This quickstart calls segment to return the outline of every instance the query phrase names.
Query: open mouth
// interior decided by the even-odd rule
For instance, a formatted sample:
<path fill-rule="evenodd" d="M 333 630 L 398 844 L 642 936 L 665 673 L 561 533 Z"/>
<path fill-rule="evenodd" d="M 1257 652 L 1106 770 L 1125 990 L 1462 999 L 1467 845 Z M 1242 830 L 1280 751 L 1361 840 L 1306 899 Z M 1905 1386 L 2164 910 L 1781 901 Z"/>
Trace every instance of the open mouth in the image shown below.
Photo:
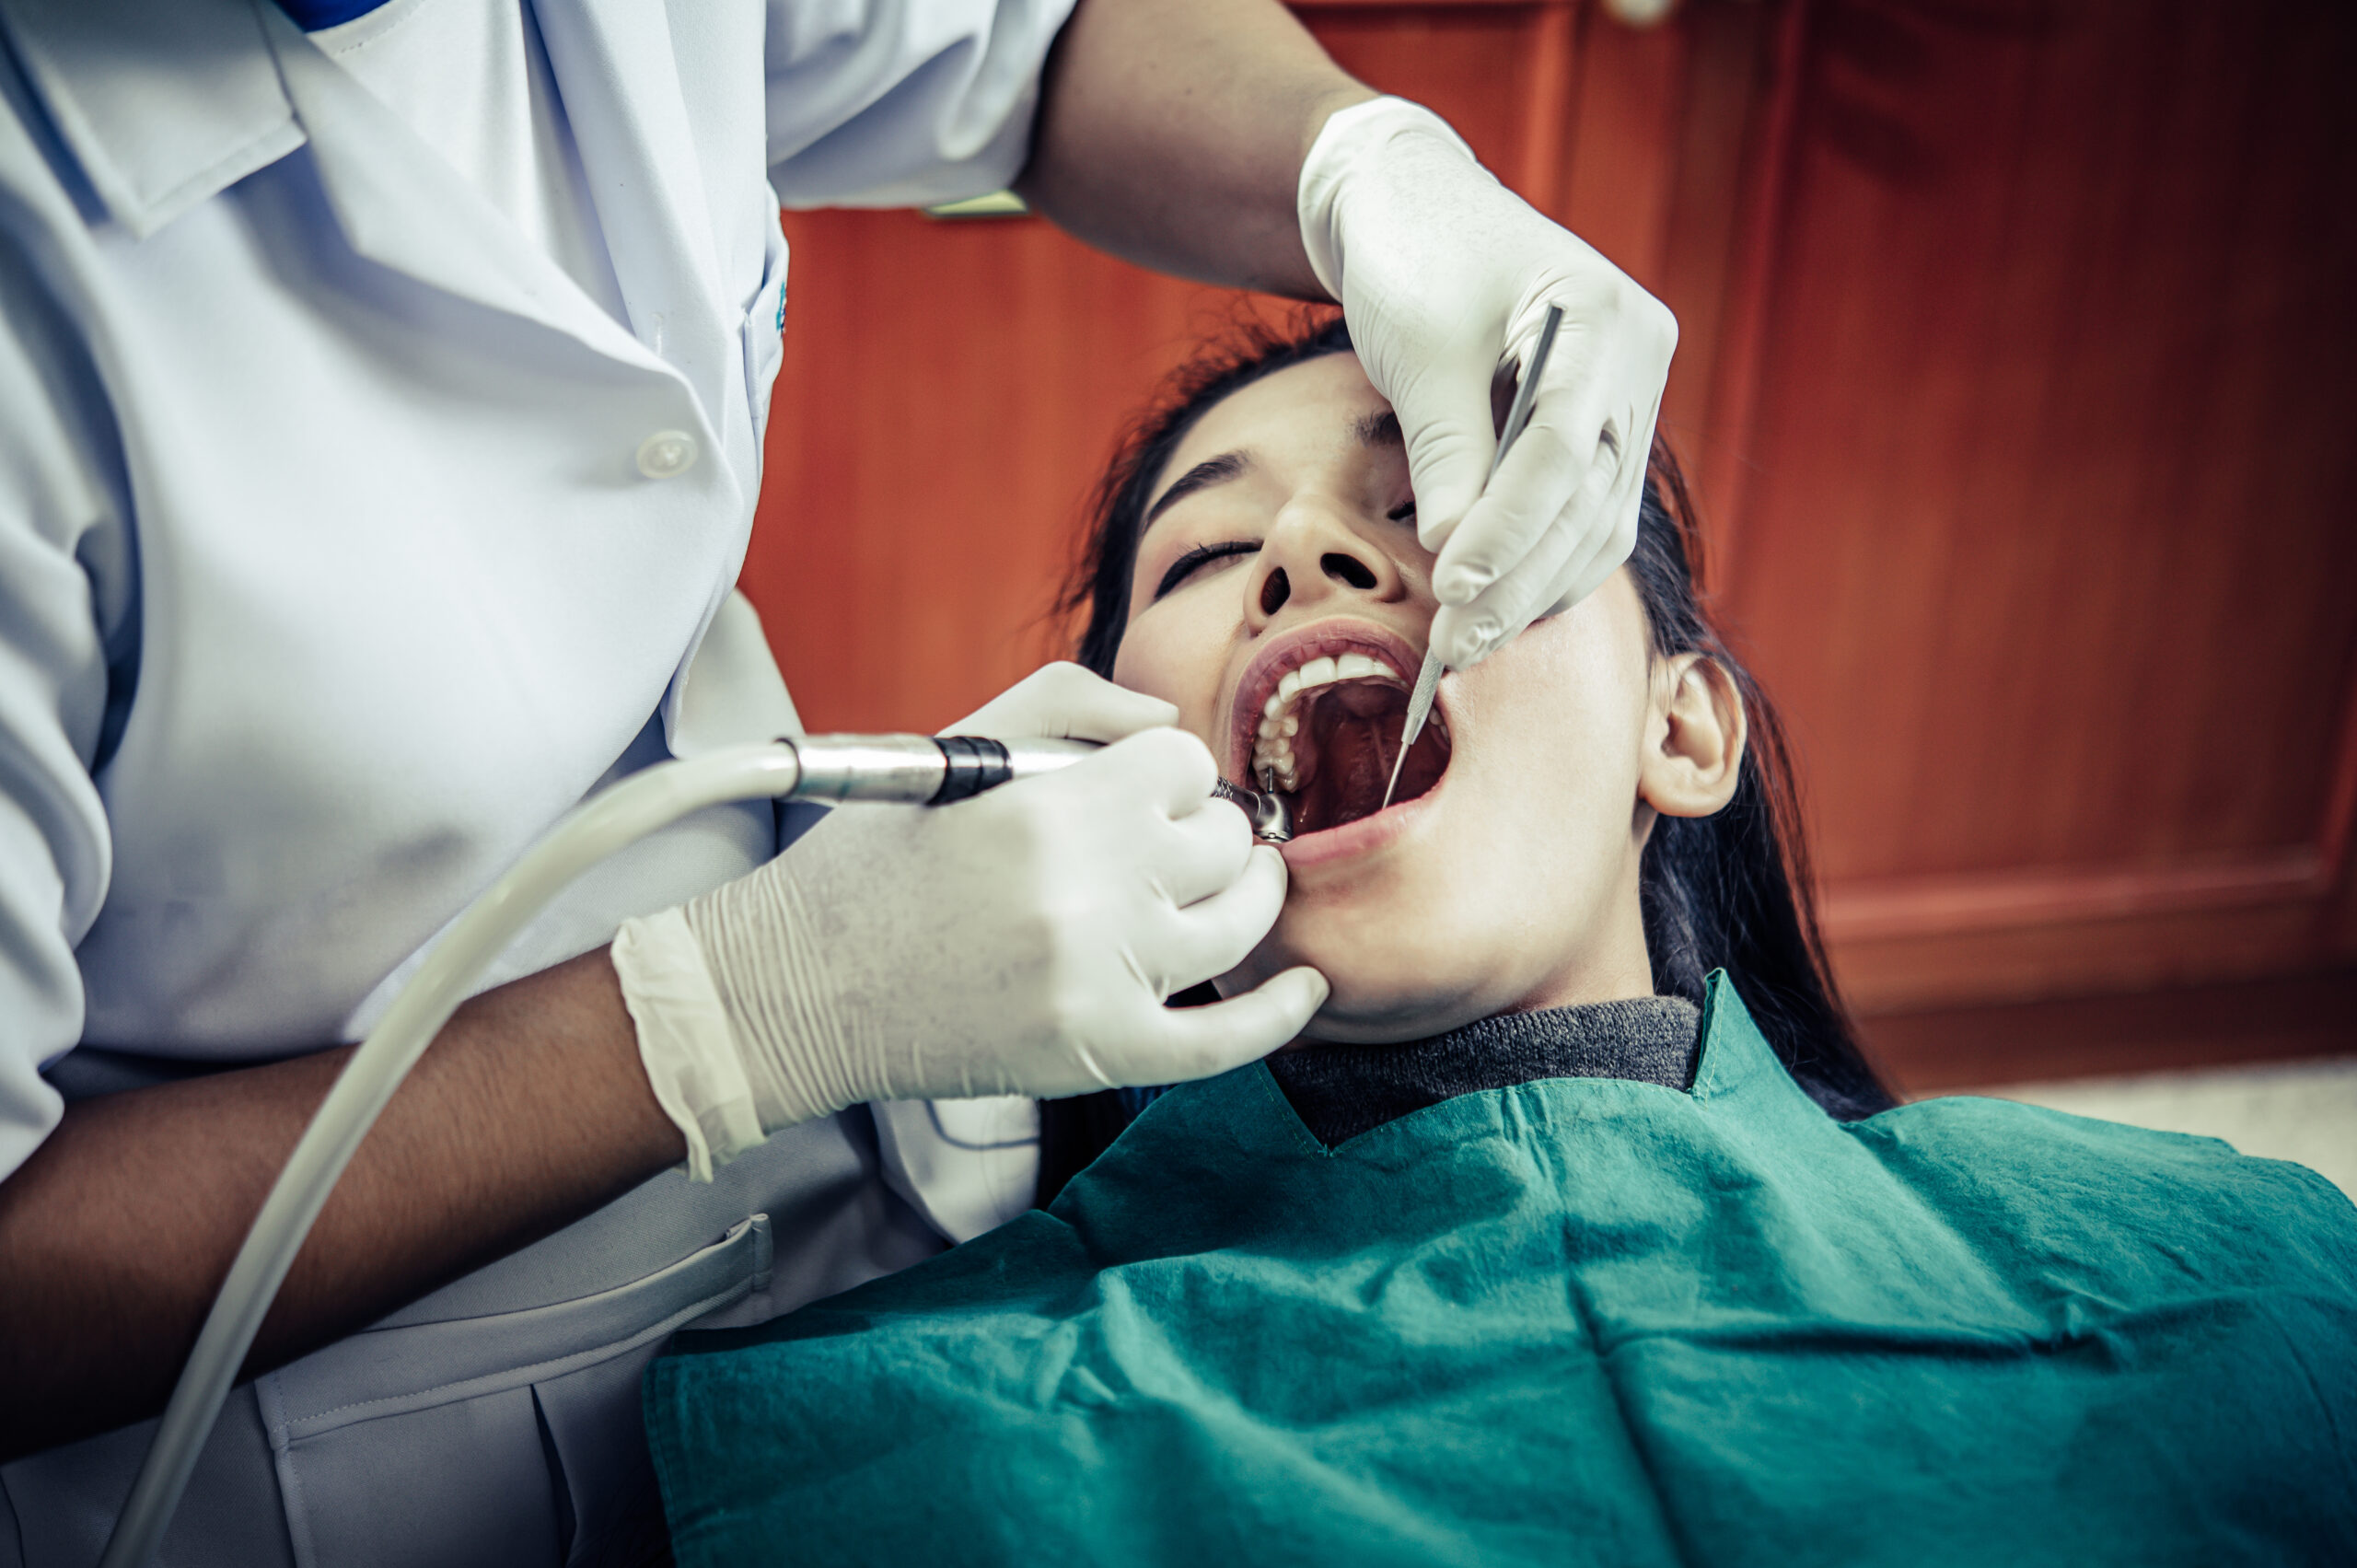
<path fill-rule="evenodd" d="M 1313 659 L 1284 676 L 1263 706 L 1253 748 L 1253 783 L 1283 794 L 1296 837 L 1327 830 L 1375 815 L 1383 808 L 1402 732 L 1411 691 L 1399 671 L 1384 661 L 1360 653 Z M 1436 707 L 1401 768 L 1392 806 L 1422 797 L 1437 784 L 1450 760 L 1451 741 L 1445 720 Z"/>

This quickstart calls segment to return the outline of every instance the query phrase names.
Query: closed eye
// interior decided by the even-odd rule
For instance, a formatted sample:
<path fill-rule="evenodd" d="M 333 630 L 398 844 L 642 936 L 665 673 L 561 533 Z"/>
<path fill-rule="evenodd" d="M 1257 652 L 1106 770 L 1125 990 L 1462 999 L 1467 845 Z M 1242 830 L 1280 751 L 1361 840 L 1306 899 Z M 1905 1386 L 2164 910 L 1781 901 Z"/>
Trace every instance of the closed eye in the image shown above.
<path fill-rule="evenodd" d="M 1175 561 L 1164 575 L 1155 591 L 1153 599 L 1157 601 L 1180 586 L 1192 575 L 1209 563 L 1233 556 L 1257 553 L 1261 547 L 1258 540 L 1233 540 L 1192 547 Z"/>
<path fill-rule="evenodd" d="M 1406 521 L 1417 516 L 1417 507 L 1414 500 L 1411 499 L 1386 512 L 1387 520 L 1397 522 Z"/>

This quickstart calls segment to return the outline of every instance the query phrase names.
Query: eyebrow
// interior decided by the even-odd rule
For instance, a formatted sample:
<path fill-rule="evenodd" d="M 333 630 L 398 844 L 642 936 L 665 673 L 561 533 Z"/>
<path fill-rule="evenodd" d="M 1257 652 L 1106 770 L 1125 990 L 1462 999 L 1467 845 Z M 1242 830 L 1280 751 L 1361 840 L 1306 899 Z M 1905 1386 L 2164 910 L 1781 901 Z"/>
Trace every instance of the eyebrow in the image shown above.
<path fill-rule="evenodd" d="M 1362 446 L 1373 447 L 1391 447 L 1404 450 L 1404 436 L 1396 412 L 1387 409 L 1363 416 L 1353 423 L 1352 433 Z"/>
<path fill-rule="evenodd" d="M 1249 453 L 1231 450 L 1195 465 L 1163 493 L 1146 511 L 1142 527 L 1150 527 L 1166 510 L 1186 496 L 1239 477 L 1253 465 Z M 1350 432 L 1360 445 L 1371 447 L 1388 447 L 1404 450 L 1404 436 L 1396 412 L 1387 409 L 1359 417 L 1351 424 Z"/>
<path fill-rule="evenodd" d="M 1197 492 L 1231 481 L 1247 471 L 1252 464 L 1249 454 L 1240 451 L 1230 451 L 1199 463 L 1192 467 L 1158 497 L 1146 512 L 1144 526 L 1150 526 L 1165 511 L 1179 500 Z"/>

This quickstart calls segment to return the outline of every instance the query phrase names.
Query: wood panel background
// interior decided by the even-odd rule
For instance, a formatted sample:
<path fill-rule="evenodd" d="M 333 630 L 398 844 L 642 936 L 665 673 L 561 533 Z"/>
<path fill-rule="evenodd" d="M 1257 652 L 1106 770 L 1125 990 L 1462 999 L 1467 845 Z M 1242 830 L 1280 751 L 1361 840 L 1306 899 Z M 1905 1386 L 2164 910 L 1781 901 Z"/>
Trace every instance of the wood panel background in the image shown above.
<path fill-rule="evenodd" d="M 1348 69 L 1446 114 L 1499 175 L 1662 295 L 1682 323 L 1664 426 L 1701 479 L 1714 593 L 1799 740 L 1836 963 L 1877 1048 L 1911 1086 L 2357 1044 L 2357 23 L 2329 0 L 1689 0 L 1666 26 L 1637 31 L 1581 0 L 1514 5 L 1408 1 L 1295 6 Z M 1200 339 L 1258 303 L 1154 276 L 1087 251 L 1034 218 L 948 223 L 904 213 L 793 215 L 793 296 L 759 524 L 744 579 L 814 727 L 939 727 L 1065 646 L 1049 610 L 1091 484 L 1125 418 Z"/>

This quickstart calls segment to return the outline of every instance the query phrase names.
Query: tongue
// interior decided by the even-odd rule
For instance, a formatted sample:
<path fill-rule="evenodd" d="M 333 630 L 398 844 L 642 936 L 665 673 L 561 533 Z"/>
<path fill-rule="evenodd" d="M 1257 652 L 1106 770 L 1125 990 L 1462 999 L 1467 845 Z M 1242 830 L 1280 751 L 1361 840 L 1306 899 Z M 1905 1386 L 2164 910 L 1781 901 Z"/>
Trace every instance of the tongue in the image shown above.
<path fill-rule="evenodd" d="M 1345 683 L 1320 694 L 1305 727 L 1314 735 L 1317 759 L 1314 772 L 1298 799 L 1296 830 L 1305 834 L 1336 827 L 1376 814 L 1381 808 L 1403 726 L 1408 692 L 1394 685 L 1370 681 Z M 1447 764 L 1447 746 L 1438 725 L 1428 725 L 1403 770 L 1394 804 L 1417 797 L 1432 788 Z"/>
<path fill-rule="evenodd" d="M 1345 720 L 1369 721 L 1387 717 L 1396 721 L 1404 719 L 1409 693 L 1398 686 L 1374 680 L 1342 682 L 1319 694 L 1318 701 L 1322 715 L 1339 724 Z M 1399 724 L 1394 722 L 1392 737 L 1396 741 Z"/>

